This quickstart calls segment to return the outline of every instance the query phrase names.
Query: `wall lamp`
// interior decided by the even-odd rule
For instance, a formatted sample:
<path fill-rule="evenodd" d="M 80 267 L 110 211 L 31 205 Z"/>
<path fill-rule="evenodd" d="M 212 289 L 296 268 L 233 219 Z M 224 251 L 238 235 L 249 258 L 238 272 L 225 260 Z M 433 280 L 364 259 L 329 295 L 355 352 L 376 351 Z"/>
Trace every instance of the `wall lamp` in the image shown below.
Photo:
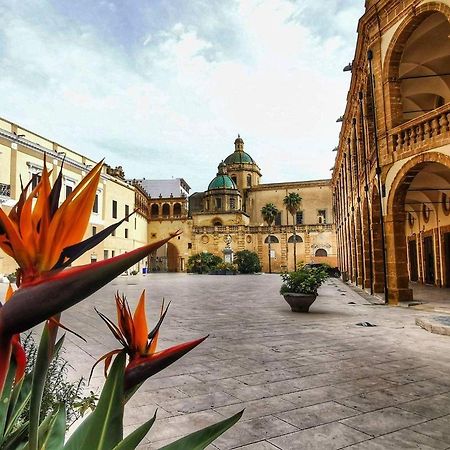
<path fill-rule="evenodd" d="M 332 149 L 333 152 L 338 151 L 338 146 L 337 146 Z"/>
<path fill-rule="evenodd" d="M 352 63 L 350 63 L 344 67 L 343 70 L 345 72 L 351 72 L 352 70 Z"/>
<path fill-rule="evenodd" d="M 344 117 L 342 114 L 336 121 L 336 123 L 343 122 L 344 118 Z"/>

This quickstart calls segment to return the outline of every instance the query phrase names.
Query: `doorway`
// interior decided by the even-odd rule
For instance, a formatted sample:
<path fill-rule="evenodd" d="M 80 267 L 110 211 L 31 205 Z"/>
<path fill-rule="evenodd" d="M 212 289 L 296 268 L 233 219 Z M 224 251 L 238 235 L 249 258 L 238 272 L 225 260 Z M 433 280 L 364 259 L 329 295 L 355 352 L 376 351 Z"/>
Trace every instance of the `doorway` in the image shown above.
<path fill-rule="evenodd" d="M 410 273 L 410 280 L 413 281 L 418 281 L 418 270 L 417 249 L 416 240 L 412 240 L 408 242 L 409 267 Z"/>
<path fill-rule="evenodd" d="M 424 238 L 424 254 L 425 280 L 425 284 L 429 284 L 433 285 L 435 281 L 434 253 L 433 242 L 433 236 L 429 236 Z"/>
<path fill-rule="evenodd" d="M 450 287 L 450 232 L 446 233 L 444 233 L 444 249 L 445 273 L 445 287 Z"/>

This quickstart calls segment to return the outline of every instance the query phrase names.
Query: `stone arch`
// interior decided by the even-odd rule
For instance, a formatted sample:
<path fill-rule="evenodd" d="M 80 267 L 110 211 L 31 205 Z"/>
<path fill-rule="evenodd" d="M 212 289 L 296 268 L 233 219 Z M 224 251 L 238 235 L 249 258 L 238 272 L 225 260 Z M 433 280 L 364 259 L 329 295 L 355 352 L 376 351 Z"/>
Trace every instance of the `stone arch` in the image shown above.
<path fill-rule="evenodd" d="M 265 238 L 264 243 L 269 243 L 269 239 L 272 244 L 277 243 L 279 243 L 279 238 L 274 235 L 269 235 Z"/>
<path fill-rule="evenodd" d="M 386 94 L 387 98 L 385 100 L 387 108 L 387 122 L 388 128 L 392 128 L 410 119 L 404 119 L 403 110 L 400 74 L 399 73 L 400 63 L 409 39 L 416 29 L 430 16 L 437 13 L 442 14 L 450 25 L 450 7 L 442 2 L 431 1 L 412 8 L 394 34 L 389 45 L 385 56 L 383 70 L 383 79 L 387 84 Z"/>
<path fill-rule="evenodd" d="M 157 203 L 153 203 L 151 206 L 150 210 L 151 218 L 154 219 L 159 217 L 159 205 Z"/>
<path fill-rule="evenodd" d="M 162 206 L 162 215 L 164 218 L 168 218 L 170 215 L 170 205 L 168 203 L 164 203 Z"/>
<path fill-rule="evenodd" d="M 400 169 L 395 176 L 391 185 L 387 201 L 386 228 L 386 237 L 388 253 L 387 259 L 388 265 L 388 277 L 389 299 L 393 304 L 401 300 L 410 300 L 413 292 L 409 288 L 409 276 L 407 254 L 407 205 L 411 204 L 410 199 L 417 199 L 418 204 L 423 203 L 424 199 L 429 198 L 429 190 L 434 187 L 427 182 L 425 191 L 421 192 L 421 186 L 428 180 L 428 176 L 437 173 L 441 173 L 449 186 L 450 182 L 450 157 L 438 152 L 427 152 L 416 156 L 408 160 Z M 443 262 L 439 260 L 440 251 L 439 246 L 439 239 L 433 233 L 432 237 L 434 252 L 434 259 L 431 265 L 434 272 L 433 280 L 438 286 L 441 282 L 442 264 L 449 265 L 450 261 Z M 423 263 L 418 266 L 422 269 L 424 281 L 428 280 L 426 271 L 430 268 L 430 263 L 426 259 L 426 255 L 421 253 L 421 246 L 419 241 L 418 249 L 419 259 Z M 435 187 L 435 197 L 439 198 L 439 188 Z M 421 214 L 420 208 L 418 218 Z"/>
<path fill-rule="evenodd" d="M 181 204 L 177 202 L 178 203 L 174 203 L 173 208 L 173 215 L 176 217 L 180 217 L 182 214 L 182 209 Z"/>
<path fill-rule="evenodd" d="M 303 243 L 303 241 L 302 237 L 297 234 L 298 235 L 291 235 L 288 239 L 288 243 L 294 243 L 295 240 L 296 242 L 297 243 Z"/>
<path fill-rule="evenodd" d="M 173 242 L 168 242 L 167 245 L 167 270 L 170 272 L 177 272 L 180 270 L 179 265 L 179 251 L 175 244 L 171 243 Z"/>
<path fill-rule="evenodd" d="M 324 249 L 322 248 L 320 248 L 316 250 L 314 256 L 317 257 L 326 257 L 328 256 L 328 252 Z"/>

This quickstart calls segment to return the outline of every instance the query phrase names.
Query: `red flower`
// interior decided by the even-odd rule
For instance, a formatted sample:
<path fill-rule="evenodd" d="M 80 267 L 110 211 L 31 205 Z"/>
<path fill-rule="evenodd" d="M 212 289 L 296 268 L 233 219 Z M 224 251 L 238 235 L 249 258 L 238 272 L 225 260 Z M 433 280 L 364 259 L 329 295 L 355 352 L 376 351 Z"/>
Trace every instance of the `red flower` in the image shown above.
<path fill-rule="evenodd" d="M 125 296 L 116 295 L 117 320 L 118 326 L 103 314 L 97 311 L 117 340 L 121 343 L 123 348 L 113 350 L 102 356 L 95 364 L 92 371 L 100 361 L 105 360 L 105 377 L 113 356 L 124 350 L 129 355 L 129 362 L 125 370 L 125 390 L 131 389 L 174 362 L 201 343 L 206 337 L 180 344 L 159 352 L 156 351 L 160 327 L 165 317 L 168 306 L 164 311 L 164 300 L 162 306 L 159 321 L 149 334 L 148 329 L 145 308 L 145 291 L 143 291 L 133 315 Z"/>

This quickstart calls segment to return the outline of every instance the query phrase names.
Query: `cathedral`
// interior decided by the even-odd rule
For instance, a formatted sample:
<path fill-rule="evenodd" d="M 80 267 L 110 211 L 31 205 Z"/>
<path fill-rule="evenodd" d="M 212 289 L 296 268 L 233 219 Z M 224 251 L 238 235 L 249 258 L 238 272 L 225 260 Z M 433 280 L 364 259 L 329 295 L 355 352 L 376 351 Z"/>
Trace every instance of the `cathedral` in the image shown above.
<path fill-rule="evenodd" d="M 269 239 L 271 243 L 271 268 L 275 273 L 294 269 L 294 224 L 296 233 L 297 263 L 321 262 L 336 266 L 336 242 L 333 222 L 331 192 L 328 180 L 299 181 L 263 184 L 261 180 L 261 169 L 251 155 L 244 150 L 244 141 L 239 135 L 234 142 L 234 151 L 219 163 L 217 171 L 204 192 L 196 192 L 189 196 L 166 196 L 162 193 L 148 199 L 150 211 L 156 212 L 149 223 L 149 239 L 158 239 L 169 231 L 180 229 L 184 232 L 177 240 L 169 243 L 150 259 L 149 271 L 185 271 L 189 256 L 201 252 L 210 252 L 223 258 L 227 245 L 235 252 L 242 250 L 257 252 L 264 271 L 268 271 L 269 257 Z M 295 218 L 289 214 L 283 203 L 285 196 L 293 192 L 299 194 L 301 202 Z M 264 222 L 261 210 L 267 203 L 273 203 L 279 211 L 271 228 Z M 143 186 L 144 180 L 136 180 L 137 185 Z M 145 180 L 147 187 L 151 188 L 152 182 Z"/>
<path fill-rule="evenodd" d="M 225 259 L 225 248 L 229 261 L 240 249 L 257 252 L 264 271 L 269 271 L 269 240 L 271 255 L 271 271 L 278 272 L 294 269 L 294 239 L 296 248 L 297 262 L 324 262 L 336 267 L 337 246 L 333 218 L 330 180 L 299 181 L 261 184 L 262 172 L 256 161 L 244 148 L 244 140 L 238 135 L 231 153 L 218 163 L 217 174 L 211 174 L 211 181 L 205 180 L 205 191 L 189 195 L 190 187 L 184 178 L 166 180 L 126 179 L 126 168 L 104 166 L 85 238 L 92 236 L 134 211 L 134 215 L 130 217 L 100 244 L 77 260 L 76 264 L 86 264 L 128 252 L 154 240 L 160 239 L 177 230 L 181 230 L 182 234 L 168 243 L 154 254 L 136 264 L 129 272 L 135 273 L 152 272 L 186 272 L 189 257 L 200 252 L 210 252 Z M 47 170 L 52 171 L 53 183 L 59 171 L 63 172 L 62 202 L 95 164 L 94 160 L 0 117 L 0 205 L 7 212 L 17 203 L 21 190 L 21 181 L 31 181 L 33 187 L 39 181 L 46 155 Z M 295 216 L 295 223 L 282 202 L 288 193 L 297 193 L 301 198 L 300 206 Z M 261 210 L 267 203 L 272 203 L 280 210 L 271 227 L 264 222 Z M 16 270 L 15 262 L 6 254 L 0 252 L 0 275 L 6 276 Z"/>

